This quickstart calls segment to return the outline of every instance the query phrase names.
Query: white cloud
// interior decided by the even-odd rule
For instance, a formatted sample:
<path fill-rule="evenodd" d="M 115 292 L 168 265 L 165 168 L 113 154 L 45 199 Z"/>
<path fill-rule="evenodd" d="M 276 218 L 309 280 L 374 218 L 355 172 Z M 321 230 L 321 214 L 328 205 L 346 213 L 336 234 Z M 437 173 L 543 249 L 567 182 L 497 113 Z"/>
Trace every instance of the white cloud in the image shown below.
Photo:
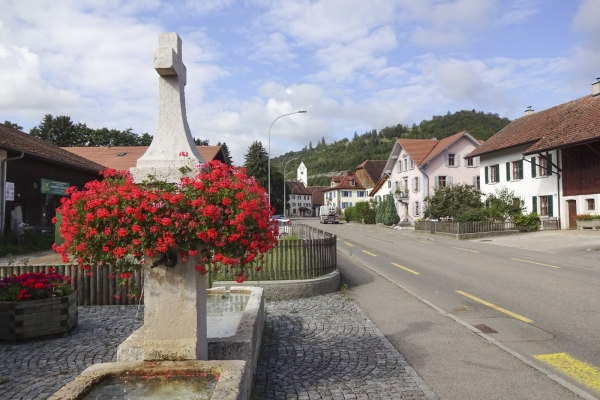
<path fill-rule="evenodd" d="M 509 4 L 509 9 L 494 23 L 498 26 L 502 26 L 522 23 L 528 20 L 533 16 L 539 13 L 540 3 L 539 5 L 539 0 L 513 0 L 511 4 Z"/>
<path fill-rule="evenodd" d="M 573 19 L 573 26 L 576 31 L 583 32 L 586 36 L 584 40 L 574 47 L 573 51 L 576 62 L 577 70 L 577 75 L 573 81 L 582 86 L 586 83 L 592 83 L 594 78 L 600 77 L 600 53 L 598 50 L 598 44 L 600 41 L 600 25 L 598 22 L 598 15 L 600 15 L 600 1 L 596 0 L 583 0 L 580 5 Z"/>
<path fill-rule="evenodd" d="M 273 61 L 280 63 L 283 62 L 288 62 L 296 58 L 286 37 L 281 32 L 274 32 L 256 41 L 255 47 L 255 51 L 250 54 L 249 59 L 260 62 L 265 63 Z"/>

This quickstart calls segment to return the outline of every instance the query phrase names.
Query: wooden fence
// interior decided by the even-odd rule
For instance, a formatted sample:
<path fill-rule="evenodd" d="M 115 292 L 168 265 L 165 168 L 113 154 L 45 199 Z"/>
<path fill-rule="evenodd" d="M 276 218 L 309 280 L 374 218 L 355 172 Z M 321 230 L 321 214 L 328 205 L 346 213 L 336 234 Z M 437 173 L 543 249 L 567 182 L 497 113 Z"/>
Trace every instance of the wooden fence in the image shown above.
<path fill-rule="evenodd" d="M 479 221 L 457 222 L 448 222 L 444 221 L 440 222 L 430 221 L 417 221 L 415 224 L 415 230 L 423 230 L 432 233 L 468 234 L 472 233 L 495 232 L 513 230 L 517 230 L 517 228 L 513 222 L 497 222 Z"/>
<path fill-rule="evenodd" d="M 336 236 L 315 228 L 302 224 L 292 224 L 290 235 L 279 240 L 277 244 L 270 252 L 266 253 L 262 269 L 257 272 L 258 261 L 252 263 L 251 269 L 247 274 L 246 280 L 278 280 L 307 279 L 322 276 L 335 271 L 337 263 L 336 252 Z M 78 266 L 70 265 L 43 266 L 38 265 L 14 265 L 10 266 L 0 266 L 0 279 L 13 274 L 18 275 L 25 272 L 36 272 L 47 271 L 52 267 L 60 274 L 69 276 L 73 279 L 71 285 L 74 290 L 78 290 L 78 305 L 130 305 L 144 303 L 141 295 L 144 279 L 143 271 L 136 271 L 129 280 L 130 284 L 135 282 L 138 288 L 134 297 L 127 298 L 127 288 L 118 286 L 116 278 L 110 279 L 113 274 L 112 266 L 97 267 L 87 271 L 82 271 Z M 235 280 L 234 274 L 221 268 L 218 272 L 211 265 L 210 281 Z"/>

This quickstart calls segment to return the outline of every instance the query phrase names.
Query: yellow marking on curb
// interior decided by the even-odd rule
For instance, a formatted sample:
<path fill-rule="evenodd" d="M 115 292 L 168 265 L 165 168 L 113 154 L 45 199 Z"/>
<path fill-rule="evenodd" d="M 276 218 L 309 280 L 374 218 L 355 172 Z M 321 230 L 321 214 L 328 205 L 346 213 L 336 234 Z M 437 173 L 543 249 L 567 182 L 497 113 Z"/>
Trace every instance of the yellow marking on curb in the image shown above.
<path fill-rule="evenodd" d="M 363 250 L 362 249 L 363 252 L 370 255 L 374 257 L 376 257 L 376 255 L 367 251 Z"/>
<path fill-rule="evenodd" d="M 347 242 L 343 242 L 349 246 L 353 247 L 354 245 Z"/>
<path fill-rule="evenodd" d="M 420 273 L 405 267 L 400 265 L 396 263 L 390 263 L 393 265 L 405 270 L 414 274 L 419 275 Z"/>
<path fill-rule="evenodd" d="M 453 247 L 453 248 L 461 250 L 466 251 L 477 253 L 479 253 L 479 251 L 476 251 L 468 249 L 463 248 Z"/>
<path fill-rule="evenodd" d="M 433 244 L 433 243 L 426 241 L 419 240 L 419 242 L 429 244 Z"/>
<path fill-rule="evenodd" d="M 557 353 L 553 354 L 534 355 L 535 358 L 551 366 L 564 374 L 572 378 L 581 384 L 600 392 L 600 371 L 594 366 L 576 359 L 565 353 Z"/>
<path fill-rule="evenodd" d="M 560 267 L 547 264 L 540 263 L 524 260 L 513 258 L 510 259 L 523 262 L 528 263 L 539 265 L 546 266 L 559 269 L 562 267 Z"/>
<path fill-rule="evenodd" d="M 531 323 L 534 321 L 533 320 L 512 312 L 501 307 L 495 305 L 486 301 L 469 294 L 462 291 L 455 291 L 458 293 L 490 307 L 496 309 L 496 310 L 506 314 L 514 317 L 515 318 L 527 323 Z"/>

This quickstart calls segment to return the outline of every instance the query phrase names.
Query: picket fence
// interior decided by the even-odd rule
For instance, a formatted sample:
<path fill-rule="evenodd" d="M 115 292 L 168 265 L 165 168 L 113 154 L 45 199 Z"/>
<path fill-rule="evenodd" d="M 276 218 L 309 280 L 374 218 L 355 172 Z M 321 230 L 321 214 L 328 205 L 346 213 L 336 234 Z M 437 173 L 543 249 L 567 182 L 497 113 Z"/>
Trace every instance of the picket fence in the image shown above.
<path fill-rule="evenodd" d="M 247 274 L 246 279 L 259 281 L 266 280 L 279 280 L 308 279 L 322 276 L 335 271 L 337 263 L 336 250 L 337 240 L 336 236 L 304 224 L 294 224 L 290 228 L 287 236 L 278 240 L 278 244 L 270 251 L 266 253 L 260 270 L 260 260 L 253 262 Z M 53 267 L 58 274 L 70 276 L 72 280 L 71 285 L 73 289 L 78 291 L 78 305 L 126 305 L 143 304 L 142 290 L 145 277 L 141 271 L 136 271 L 129 280 L 129 285 L 135 282 L 137 288 L 135 296 L 128 297 L 128 287 L 118 287 L 117 279 L 109 277 L 114 275 L 113 266 L 99 266 L 83 272 L 77 265 L 28 265 L 23 265 L 0 266 L 0 279 L 14 274 L 18 275 L 25 272 L 36 272 L 47 271 Z M 210 281 L 236 280 L 234 273 L 217 265 L 210 268 Z"/>

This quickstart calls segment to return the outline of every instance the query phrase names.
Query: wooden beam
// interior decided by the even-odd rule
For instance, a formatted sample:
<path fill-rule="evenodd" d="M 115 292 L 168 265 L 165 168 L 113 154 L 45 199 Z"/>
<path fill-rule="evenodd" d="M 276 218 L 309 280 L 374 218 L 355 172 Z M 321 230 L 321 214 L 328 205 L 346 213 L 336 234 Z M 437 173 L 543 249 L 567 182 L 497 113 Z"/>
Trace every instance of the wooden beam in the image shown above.
<path fill-rule="evenodd" d="M 575 158 L 566 152 L 566 149 L 562 149 L 561 152 L 572 160 L 579 165 L 583 167 L 585 167 L 585 165 Z"/>

